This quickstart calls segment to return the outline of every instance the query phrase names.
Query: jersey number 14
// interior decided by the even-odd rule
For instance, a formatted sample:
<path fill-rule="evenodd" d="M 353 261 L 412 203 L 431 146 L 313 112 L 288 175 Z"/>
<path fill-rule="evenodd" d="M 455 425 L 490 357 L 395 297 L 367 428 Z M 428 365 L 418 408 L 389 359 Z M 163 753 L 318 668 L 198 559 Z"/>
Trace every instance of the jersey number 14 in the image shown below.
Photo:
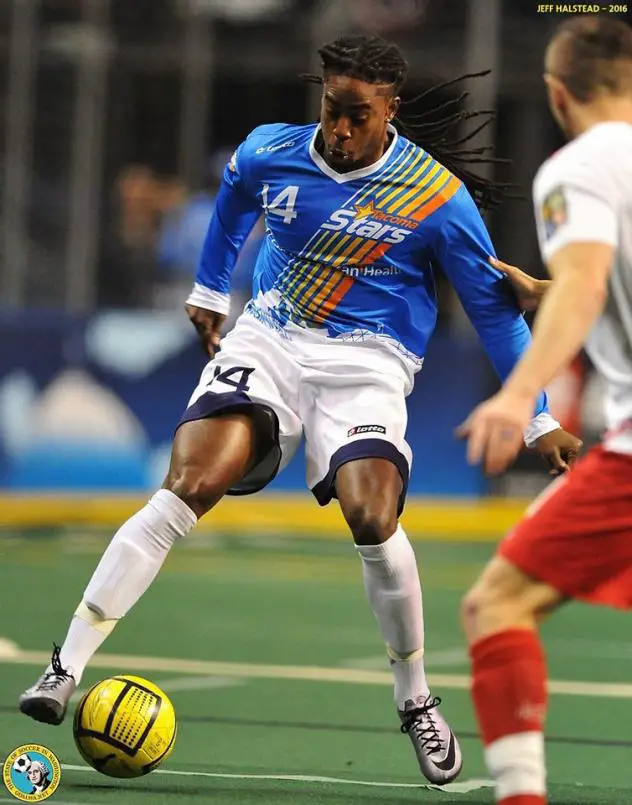
<path fill-rule="evenodd" d="M 299 186 L 287 186 L 277 194 L 271 202 L 268 201 L 269 184 L 264 184 L 262 190 L 262 196 L 263 208 L 266 214 L 273 214 L 281 217 L 284 224 L 289 224 L 298 216 L 295 207 Z"/>

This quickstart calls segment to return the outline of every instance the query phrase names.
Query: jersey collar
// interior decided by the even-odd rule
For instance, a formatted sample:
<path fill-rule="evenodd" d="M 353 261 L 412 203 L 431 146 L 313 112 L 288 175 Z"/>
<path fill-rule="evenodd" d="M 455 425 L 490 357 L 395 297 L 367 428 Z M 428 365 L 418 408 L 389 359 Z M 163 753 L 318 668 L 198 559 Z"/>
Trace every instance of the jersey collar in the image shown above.
<path fill-rule="evenodd" d="M 387 162 L 390 158 L 395 148 L 399 135 L 396 128 L 392 125 L 388 124 L 387 129 L 393 136 L 391 143 L 389 147 L 378 161 L 368 166 L 344 173 L 339 173 L 329 166 L 317 150 L 315 146 L 317 137 L 322 127 L 318 124 L 315 131 L 309 146 L 309 152 L 313 161 L 322 172 L 337 183 L 343 183 L 357 179 L 367 177 L 380 170 Z"/>

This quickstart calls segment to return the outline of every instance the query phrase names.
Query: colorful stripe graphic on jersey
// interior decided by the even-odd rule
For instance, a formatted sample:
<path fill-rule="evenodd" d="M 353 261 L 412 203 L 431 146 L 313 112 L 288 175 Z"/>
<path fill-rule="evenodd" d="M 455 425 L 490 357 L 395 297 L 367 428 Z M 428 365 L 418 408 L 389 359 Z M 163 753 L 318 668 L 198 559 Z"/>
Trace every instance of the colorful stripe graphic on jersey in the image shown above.
<path fill-rule="evenodd" d="M 275 285 L 285 297 L 292 299 L 295 289 L 306 279 L 311 280 L 324 263 L 330 263 L 337 255 L 338 248 L 349 241 L 344 234 L 319 228 L 296 259 L 290 262 L 287 268 L 279 277 Z M 407 177 L 411 169 L 425 154 L 409 144 L 398 158 L 379 176 L 370 178 L 361 190 L 346 200 L 341 209 L 353 209 L 365 203 L 384 183 L 382 194 L 392 189 L 395 176 L 401 182 Z M 358 237 L 353 244 L 353 249 L 363 246 L 354 257 L 356 263 L 373 247 L 374 243 Z M 338 255 L 337 266 L 342 261 Z M 352 264 L 351 255 L 346 256 Z"/>
<path fill-rule="evenodd" d="M 410 176 L 402 187 L 393 188 L 393 184 L 401 179 L 396 171 L 381 198 L 369 198 L 370 188 L 353 207 L 337 210 L 321 228 L 337 227 L 330 237 L 320 238 L 310 250 L 310 259 L 296 262 L 293 280 L 278 289 L 289 304 L 289 315 L 292 321 L 323 324 L 353 285 L 354 280 L 341 267 L 370 266 L 382 259 L 389 249 L 405 241 L 406 237 L 418 227 L 421 221 L 453 196 L 461 182 L 421 151 L 404 172 Z M 420 182 L 411 187 L 413 181 Z"/>

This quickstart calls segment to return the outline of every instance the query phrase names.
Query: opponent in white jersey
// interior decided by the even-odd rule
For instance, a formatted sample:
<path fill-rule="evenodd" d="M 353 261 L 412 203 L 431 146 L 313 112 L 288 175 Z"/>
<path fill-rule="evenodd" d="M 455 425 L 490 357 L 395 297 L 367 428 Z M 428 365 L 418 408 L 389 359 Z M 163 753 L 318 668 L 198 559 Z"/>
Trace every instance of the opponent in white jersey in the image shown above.
<path fill-rule="evenodd" d="M 546 805 L 543 723 L 546 710 L 546 669 L 536 627 L 541 618 L 569 598 L 632 610 L 632 29 L 624 23 L 607 17 L 578 17 L 560 27 L 546 53 L 546 81 L 551 109 L 561 128 L 573 140 L 543 165 L 534 182 L 534 201 L 541 252 L 553 279 L 537 315 L 533 343 L 496 396 L 477 408 L 462 428 L 472 461 L 484 461 L 488 472 L 501 472 L 518 452 L 521 422 L 528 417 L 532 400 L 584 345 L 607 385 L 605 405 L 609 431 L 603 442 L 543 494 L 505 541 L 464 602 L 463 617 L 473 668 L 473 697 L 484 743 L 487 765 L 497 784 L 496 799 L 503 805 Z"/>
<path fill-rule="evenodd" d="M 610 245 L 615 251 L 608 289 L 608 301 L 586 340 L 585 348 L 596 368 L 606 381 L 605 411 L 608 430 L 604 441 L 608 448 L 632 454 L 632 124 L 620 121 L 607 121 L 596 124 L 551 157 L 541 168 L 534 183 L 534 202 L 541 251 L 545 262 L 563 247 L 573 243 L 592 242 Z"/>

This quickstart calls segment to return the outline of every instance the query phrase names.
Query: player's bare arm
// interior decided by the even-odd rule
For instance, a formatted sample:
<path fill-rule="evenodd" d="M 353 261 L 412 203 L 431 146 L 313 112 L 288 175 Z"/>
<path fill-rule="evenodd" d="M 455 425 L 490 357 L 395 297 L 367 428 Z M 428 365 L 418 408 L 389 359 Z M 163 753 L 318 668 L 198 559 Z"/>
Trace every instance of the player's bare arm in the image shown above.
<path fill-rule="evenodd" d="M 508 274 L 488 258 L 493 248 L 486 229 L 474 207 L 464 197 L 460 199 L 462 220 L 469 220 L 470 230 L 467 238 L 463 238 L 460 227 L 454 223 L 450 228 L 450 247 L 449 260 L 444 250 L 442 233 L 438 233 L 435 258 L 444 268 L 480 338 L 499 377 L 504 380 L 515 367 L 529 345 L 530 333 L 515 301 L 509 298 L 499 274 Z M 521 438 L 527 446 L 538 452 L 549 465 L 553 474 L 565 472 L 578 455 L 581 444 L 579 439 L 563 430 L 549 412 L 546 396 L 541 389 L 534 398 Z M 514 270 L 523 276 L 522 284 L 528 286 L 530 294 L 534 294 L 531 278 L 519 269 Z"/>
<path fill-rule="evenodd" d="M 533 446 L 542 457 L 550 465 L 550 474 L 556 475 L 566 472 L 578 458 L 582 444 L 578 438 L 562 429 L 557 429 L 537 439 Z M 521 308 L 526 311 L 537 310 L 553 281 L 534 278 L 516 266 L 504 262 L 494 257 L 489 257 L 490 264 L 502 272 L 510 281 L 512 289 Z"/>
<path fill-rule="evenodd" d="M 535 399 L 542 389 L 576 356 L 605 305 L 607 294 L 607 283 L 612 264 L 614 252 L 612 246 L 603 243 L 575 242 L 561 248 L 549 260 L 548 267 L 554 283 L 544 299 L 534 326 L 533 342 L 501 391 L 474 411 L 462 428 L 461 433 L 468 437 L 468 458 L 471 463 L 483 463 L 485 470 L 493 475 L 504 471 L 520 450 L 524 428 L 528 425 Z"/>
<path fill-rule="evenodd" d="M 610 244 L 594 242 L 573 242 L 558 250 L 548 261 L 548 268 L 555 282 L 544 300 L 535 323 L 533 344 L 507 382 L 506 387 L 513 395 L 534 396 L 556 376 L 580 350 L 586 338 L 604 307 L 608 292 L 608 280 L 613 263 L 614 249 Z"/>

